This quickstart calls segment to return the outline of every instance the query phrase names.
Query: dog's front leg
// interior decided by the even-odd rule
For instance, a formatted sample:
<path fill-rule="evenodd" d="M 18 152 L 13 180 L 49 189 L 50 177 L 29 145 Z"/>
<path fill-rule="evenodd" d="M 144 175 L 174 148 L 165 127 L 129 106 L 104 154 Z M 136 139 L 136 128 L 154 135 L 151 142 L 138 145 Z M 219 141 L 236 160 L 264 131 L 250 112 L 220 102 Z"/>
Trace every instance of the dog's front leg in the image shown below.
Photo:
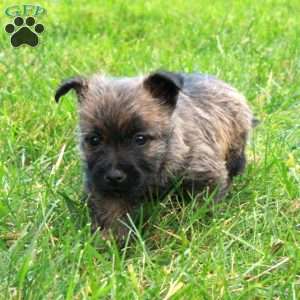
<path fill-rule="evenodd" d="M 89 210 L 92 222 L 92 231 L 99 229 L 101 233 L 103 238 L 108 238 L 112 234 L 114 238 L 119 241 L 124 241 L 129 233 L 129 228 L 123 223 L 128 223 L 128 217 L 132 212 L 133 208 L 131 204 L 127 201 L 123 199 L 118 198 L 104 197 L 97 197 L 91 196 L 88 201 Z"/>

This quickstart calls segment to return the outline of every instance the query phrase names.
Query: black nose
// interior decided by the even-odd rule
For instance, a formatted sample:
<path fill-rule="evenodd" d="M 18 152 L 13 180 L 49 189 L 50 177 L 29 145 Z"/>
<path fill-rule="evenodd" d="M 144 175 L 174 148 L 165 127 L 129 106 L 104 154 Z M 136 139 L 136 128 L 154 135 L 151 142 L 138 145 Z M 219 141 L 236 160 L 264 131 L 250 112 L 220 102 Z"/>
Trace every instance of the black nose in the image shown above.
<path fill-rule="evenodd" d="M 111 170 L 107 172 L 104 176 L 104 180 L 109 183 L 122 183 L 126 178 L 127 177 L 125 173 L 122 171 L 118 169 L 111 169 Z"/>

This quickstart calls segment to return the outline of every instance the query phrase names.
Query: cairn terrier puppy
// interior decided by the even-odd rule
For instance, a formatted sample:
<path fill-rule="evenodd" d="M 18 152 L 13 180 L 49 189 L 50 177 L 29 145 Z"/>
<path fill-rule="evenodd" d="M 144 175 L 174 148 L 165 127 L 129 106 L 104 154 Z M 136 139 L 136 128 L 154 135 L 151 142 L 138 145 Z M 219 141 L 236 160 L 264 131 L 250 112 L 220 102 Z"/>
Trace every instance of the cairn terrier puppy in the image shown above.
<path fill-rule="evenodd" d="M 110 230 L 117 238 L 122 239 L 127 233 L 127 227 L 123 222 L 143 200 L 153 193 L 159 191 L 165 191 L 174 182 L 174 178 L 181 178 L 183 189 L 195 193 L 207 189 L 212 192 L 216 201 L 222 199 L 230 186 L 233 177 L 241 173 L 245 166 L 245 148 L 249 132 L 253 124 L 253 116 L 243 96 L 231 86 L 213 77 L 196 73 L 188 74 L 158 71 L 146 76 L 131 78 L 117 78 L 95 75 L 88 78 L 76 77 L 63 82 L 58 88 L 55 95 L 56 102 L 71 89 L 76 91 L 78 97 L 79 117 L 80 145 L 86 178 L 86 190 L 89 195 L 88 203 L 91 215 L 93 230 L 100 229 L 105 237 Z"/>

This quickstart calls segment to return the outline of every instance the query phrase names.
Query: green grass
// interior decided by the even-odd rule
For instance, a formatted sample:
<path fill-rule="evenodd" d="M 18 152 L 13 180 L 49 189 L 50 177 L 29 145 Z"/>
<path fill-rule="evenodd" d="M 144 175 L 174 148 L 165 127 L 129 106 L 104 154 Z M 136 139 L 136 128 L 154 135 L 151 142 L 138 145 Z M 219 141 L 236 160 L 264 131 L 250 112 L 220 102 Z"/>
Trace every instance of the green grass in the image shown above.
<path fill-rule="evenodd" d="M 13 50 L 3 29 L 0 34 L 0 289 L 0 299 L 300 299 L 300 293 L 300 149 L 300 4 L 298 0 L 240 1 L 114 1 L 39 1 L 49 12 L 40 18 L 46 29 L 37 48 L 23 47 Z M 123 250 L 90 234 L 90 226 L 86 208 L 81 204 L 82 192 L 82 175 L 76 143 L 75 131 L 77 119 L 75 97 L 69 94 L 59 105 L 54 104 L 53 94 L 61 79 L 77 74 L 101 71 L 115 75 L 132 75 L 158 69 L 198 71 L 215 75 L 231 83 L 244 93 L 261 123 L 254 131 L 248 149 L 249 163 L 245 174 L 236 180 L 233 188 L 226 200 L 207 213 L 206 206 L 193 200 L 166 201 L 151 204 L 151 216 L 142 231 L 136 231 L 136 241 Z M 2 13 L 6 7 L 22 1 L 1 1 L 1 27 L 12 21 Z"/>

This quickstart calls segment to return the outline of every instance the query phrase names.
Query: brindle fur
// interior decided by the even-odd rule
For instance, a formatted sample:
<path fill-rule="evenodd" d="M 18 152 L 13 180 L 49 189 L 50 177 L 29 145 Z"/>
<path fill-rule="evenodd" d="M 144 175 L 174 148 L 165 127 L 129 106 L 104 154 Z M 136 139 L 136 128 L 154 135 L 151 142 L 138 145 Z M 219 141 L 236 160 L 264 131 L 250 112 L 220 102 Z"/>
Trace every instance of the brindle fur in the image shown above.
<path fill-rule="evenodd" d="M 86 176 L 86 189 L 89 195 L 89 204 L 94 231 L 99 228 L 105 233 L 111 229 L 120 238 L 127 233 L 126 227 L 120 224 L 149 193 L 167 188 L 179 177 L 183 179 L 183 188 L 200 192 L 206 187 L 211 191 L 216 190 L 216 202 L 224 197 L 231 183 L 233 177 L 241 173 L 245 165 L 245 148 L 249 132 L 252 126 L 253 116 L 243 96 L 231 86 L 213 77 L 199 74 L 186 74 L 163 72 L 155 72 L 149 75 L 133 78 L 112 78 L 101 75 L 95 75 L 89 78 L 73 78 L 63 83 L 58 89 L 56 95 L 56 101 L 71 89 L 75 89 L 79 98 L 80 134 L 80 145 Z M 117 191 L 105 184 L 102 175 L 112 168 L 122 169 L 127 176 L 126 182 L 118 187 Z M 147 134 L 148 140 L 144 146 L 138 146 L 132 143 L 133 136 L 139 132 Z M 92 134 L 101 134 L 101 144 L 95 147 L 87 144 L 85 138 Z"/>

